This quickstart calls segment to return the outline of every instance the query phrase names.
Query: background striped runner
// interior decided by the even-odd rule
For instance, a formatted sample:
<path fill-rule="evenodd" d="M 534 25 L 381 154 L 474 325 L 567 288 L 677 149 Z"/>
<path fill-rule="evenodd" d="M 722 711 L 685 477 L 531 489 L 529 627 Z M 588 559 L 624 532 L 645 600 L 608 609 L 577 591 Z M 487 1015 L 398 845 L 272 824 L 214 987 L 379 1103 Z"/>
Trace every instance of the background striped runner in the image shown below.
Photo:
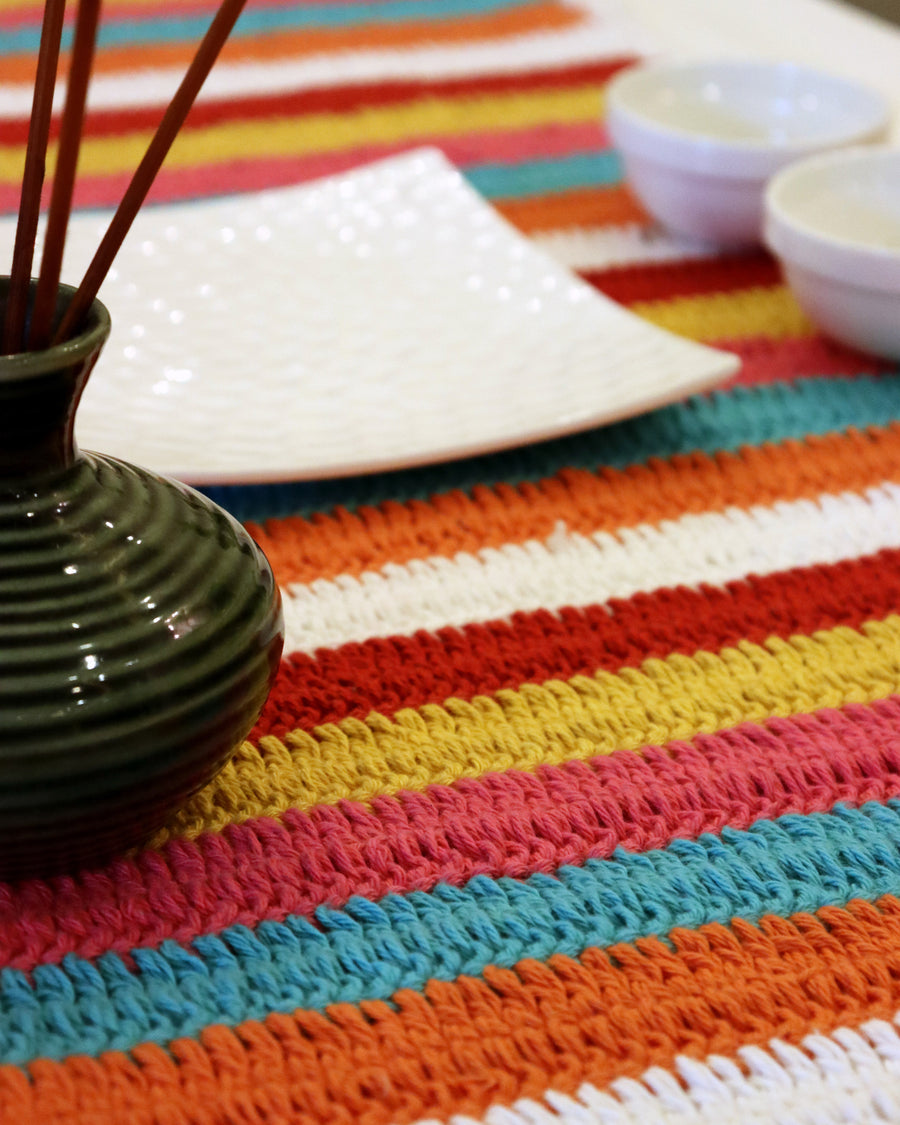
<path fill-rule="evenodd" d="M 0 1121 L 41 1123 L 486 1122 L 492 1125 L 889 1120 L 900 1118 L 900 389 L 890 365 L 826 341 L 802 315 L 765 253 L 716 255 L 654 231 L 627 189 L 603 124 L 604 86 L 643 46 L 610 5 L 541 0 L 250 2 L 238 34 L 156 187 L 156 204 L 305 181 L 423 143 L 437 144 L 502 214 L 609 296 L 670 331 L 737 351 L 744 367 L 729 387 L 597 431 L 471 460 L 349 480 L 209 489 L 247 524 L 269 555 L 284 593 L 289 641 L 279 680 L 258 725 L 219 778 L 181 810 L 147 848 L 76 876 L 0 886 Z M 164 90 L 212 9 L 207 0 L 108 0 L 100 74 L 86 145 L 78 206 L 107 206 L 116 200 L 165 101 Z M 35 0 L 0 0 L 0 213 L 15 210 L 26 135 L 24 99 L 41 11 Z"/>

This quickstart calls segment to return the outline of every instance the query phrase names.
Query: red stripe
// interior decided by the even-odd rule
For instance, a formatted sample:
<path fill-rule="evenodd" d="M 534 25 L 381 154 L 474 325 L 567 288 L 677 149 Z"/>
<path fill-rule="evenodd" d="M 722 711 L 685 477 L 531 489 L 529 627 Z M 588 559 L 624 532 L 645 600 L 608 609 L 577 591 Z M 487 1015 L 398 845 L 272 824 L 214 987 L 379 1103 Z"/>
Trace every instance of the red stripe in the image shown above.
<path fill-rule="evenodd" d="M 456 696 L 464 698 L 546 680 L 640 665 L 646 658 L 722 648 L 745 638 L 759 643 L 772 634 L 808 633 L 840 624 L 856 626 L 869 619 L 878 619 L 900 608 L 900 550 L 885 550 L 876 555 L 831 565 L 797 569 L 717 587 L 667 589 L 584 609 L 564 609 L 558 616 L 544 610 L 516 615 L 511 623 L 474 624 L 406 637 L 374 639 L 319 652 L 315 657 L 296 653 L 283 661 L 281 671 L 253 737 L 355 717 L 362 719 L 371 711 L 390 712 Z"/>
<path fill-rule="evenodd" d="M 751 254 L 733 254 L 715 258 L 585 271 L 582 275 L 594 286 L 612 299 L 627 305 L 643 302 L 661 300 L 778 284 L 781 279 L 779 267 L 773 258 L 767 254 L 760 252 Z"/>
<path fill-rule="evenodd" d="M 900 697 L 874 704 L 751 725 L 681 743 L 540 769 L 535 775 L 514 771 L 372 802 L 371 808 L 352 803 L 288 812 L 279 820 L 261 818 L 223 832 L 171 843 L 160 854 L 146 853 L 82 877 L 4 886 L 0 892 L 0 963 L 29 972 L 38 963 L 58 962 L 69 952 L 88 958 L 174 940 L 184 945 L 201 933 L 310 913 L 323 904 L 342 907 L 353 894 L 376 900 L 387 894 L 431 889 L 440 881 L 460 886 L 476 875 L 522 877 L 610 855 L 617 846 L 638 852 L 729 826 L 742 829 L 762 818 L 827 810 L 840 800 L 853 805 L 900 796 Z"/>
<path fill-rule="evenodd" d="M 742 368 L 729 385 L 759 385 L 806 376 L 847 376 L 867 374 L 880 374 L 897 370 L 897 364 L 863 354 L 822 336 L 818 335 L 804 338 L 776 340 L 760 338 L 715 341 L 714 346 L 736 353 L 742 359 Z"/>
<path fill-rule="evenodd" d="M 330 113 L 344 114 L 352 111 L 419 100 L 462 98 L 605 83 L 614 73 L 634 60 L 625 57 L 558 68 L 435 80 L 383 81 L 317 88 L 198 102 L 191 112 L 184 132 L 226 122 Z M 116 135 L 155 129 L 160 117 L 160 107 L 141 107 L 120 110 L 98 110 L 90 114 L 86 126 L 86 136 Z M 27 119 L 0 121 L 0 145 L 23 145 L 27 138 Z M 58 130 L 58 118 L 53 128 Z"/>

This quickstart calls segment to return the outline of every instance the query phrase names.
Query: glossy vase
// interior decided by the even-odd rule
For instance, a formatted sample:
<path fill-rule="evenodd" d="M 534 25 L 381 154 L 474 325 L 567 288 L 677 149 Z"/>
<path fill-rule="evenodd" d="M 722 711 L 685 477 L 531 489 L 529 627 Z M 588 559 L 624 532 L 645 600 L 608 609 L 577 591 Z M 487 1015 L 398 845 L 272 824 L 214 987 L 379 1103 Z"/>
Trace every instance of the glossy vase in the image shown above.
<path fill-rule="evenodd" d="M 77 402 L 111 328 L 107 310 L 97 301 L 77 338 L 41 352 L 0 357 L 0 879 L 78 868 L 143 842 L 183 801 L 212 778 L 256 721 L 278 666 L 283 637 L 280 598 L 266 558 L 235 519 L 192 489 L 115 459 L 79 451 L 73 438 Z M 6 280 L 0 280 L 0 315 L 5 306 Z M 72 294 L 62 288 L 57 315 Z"/>

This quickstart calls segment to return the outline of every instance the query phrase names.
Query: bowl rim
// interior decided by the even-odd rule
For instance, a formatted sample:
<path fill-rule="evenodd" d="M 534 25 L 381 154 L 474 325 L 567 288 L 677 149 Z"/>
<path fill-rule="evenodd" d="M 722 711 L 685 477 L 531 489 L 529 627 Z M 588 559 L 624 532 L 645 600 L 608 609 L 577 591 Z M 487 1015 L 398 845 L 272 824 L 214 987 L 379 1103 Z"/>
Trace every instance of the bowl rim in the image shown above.
<path fill-rule="evenodd" d="M 652 60 L 629 67 L 612 78 L 607 89 L 606 100 L 609 131 L 614 142 L 624 153 L 677 169 L 725 179 L 765 179 L 787 163 L 827 149 L 877 140 L 884 135 L 891 118 L 891 104 L 882 92 L 869 86 L 833 73 L 793 62 L 743 57 L 684 60 Z M 848 92 L 867 103 L 867 112 L 853 129 L 835 129 L 830 136 L 779 144 L 767 140 L 741 139 L 729 140 L 693 129 L 664 124 L 637 108 L 627 100 L 633 89 L 648 81 L 672 74 L 717 72 L 793 75 Z"/>
<path fill-rule="evenodd" d="M 768 249 L 785 263 L 832 279 L 851 287 L 900 292 L 900 249 L 876 246 L 833 233 L 804 220 L 802 213 L 785 205 L 783 195 L 786 189 L 805 176 L 834 166 L 896 164 L 900 190 L 900 146 L 885 145 L 881 146 L 861 146 L 815 155 L 793 164 L 776 174 L 767 184 L 764 195 L 763 239 Z"/>

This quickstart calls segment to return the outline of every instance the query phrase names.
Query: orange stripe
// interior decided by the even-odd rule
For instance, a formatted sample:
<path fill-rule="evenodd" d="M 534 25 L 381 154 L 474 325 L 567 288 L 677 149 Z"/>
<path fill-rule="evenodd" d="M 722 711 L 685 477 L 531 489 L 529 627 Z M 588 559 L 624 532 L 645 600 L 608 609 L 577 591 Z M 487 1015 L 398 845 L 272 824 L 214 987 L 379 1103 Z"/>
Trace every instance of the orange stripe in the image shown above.
<path fill-rule="evenodd" d="M 428 44 L 441 45 L 501 38 L 534 31 L 564 28 L 583 21 L 584 13 L 549 0 L 524 7 L 446 20 L 412 21 L 396 25 L 375 25 L 351 28 L 318 29 L 234 39 L 227 41 L 220 57 L 223 63 L 263 62 L 339 51 L 396 48 Z M 145 44 L 107 49 L 98 54 L 94 73 L 105 74 L 160 68 L 186 68 L 196 49 L 194 42 L 152 45 Z M 30 55 L 8 57 L 3 60 L 3 81 L 7 83 L 32 83 L 34 78 L 34 61 Z"/>
<path fill-rule="evenodd" d="M 164 1048 L 147 1043 L 131 1052 L 31 1064 L 31 1081 L 16 1067 L 0 1070 L 0 1119 L 12 1122 L 65 1121 L 71 1125 L 149 1125 L 163 1121 L 289 1121 L 313 1125 L 363 1121 L 370 1125 L 405 1124 L 425 1116 L 446 1119 L 455 1113 L 483 1114 L 490 1105 L 540 1095 L 549 1087 L 572 1094 L 584 1080 L 602 1087 L 621 1075 L 635 1077 L 651 1066 L 670 1067 L 676 1055 L 734 1054 L 741 1045 L 764 1044 L 774 1035 L 795 1043 L 812 1030 L 826 1032 L 871 1018 L 891 1018 L 900 1005 L 900 901 L 888 895 L 876 905 L 861 902 L 786 919 L 769 915 L 757 927 L 745 921 L 672 932 L 672 949 L 657 938 L 585 952 L 578 961 L 558 955 L 546 963 L 523 961 L 513 970 L 487 969 L 483 979 L 461 978 L 453 983 L 430 982 L 423 993 L 400 991 L 391 1005 L 381 1002 L 334 1006 L 326 1014 L 304 1011 L 245 1023 L 234 1029 L 208 1027 L 197 1040 L 183 1039 Z"/>
<path fill-rule="evenodd" d="M 592 187 L 557 193 L 541 197 L 501 201 L 493 201 L 493 205 L 512 223 L 526 233 L 577 227 L 588 227 L 629 223 L 648 223 L 647 217 L 625 185 L 611 187 Z"/>
<path fill-rule="evenodd" d="M 570 468 L 540 483 L 476 488 L 471 496 L 458 492 L 436 496 L 429 502 L 389 503 L 352 512 L 342 509 L 307 521 L 298 517 L 270 521 L 264 529 L 252 523 L 249 529 L 269 557 L 280 583 L 302 582 L 377 569 L 389 562 L 402 563 L 418 558 L 456 554 L 548 537 L 561 520 L 571 532 L 589 534 L 696 513 L 813 497 L 826 492 L 859 491 L 887 480 L 900 481 L 900 423 L 885 427 L 745 448 L 739 453 L 680 455 L 668 461 L 655 460 L 623 470 L 604 469 L 598 474 Z"/>

